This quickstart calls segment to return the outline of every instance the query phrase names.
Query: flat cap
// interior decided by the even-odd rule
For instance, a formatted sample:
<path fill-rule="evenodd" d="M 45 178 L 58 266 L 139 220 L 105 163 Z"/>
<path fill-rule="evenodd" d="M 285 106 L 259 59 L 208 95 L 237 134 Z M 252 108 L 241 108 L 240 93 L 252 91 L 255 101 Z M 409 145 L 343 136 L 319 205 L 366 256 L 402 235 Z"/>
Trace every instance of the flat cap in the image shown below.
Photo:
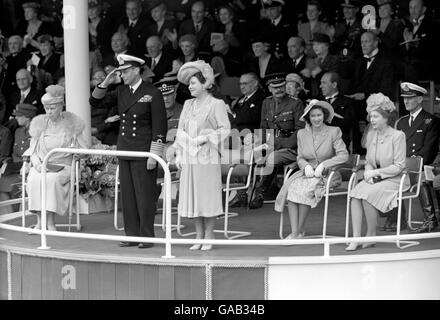
<path fill-rule="evenodd" d="M 13 115 L 16 116 L 24 116 L 31 119 L 37 114 L 37 108 L 34 106 L 30 104 L 17 104 L 15 110 L 14 108 Z"/>

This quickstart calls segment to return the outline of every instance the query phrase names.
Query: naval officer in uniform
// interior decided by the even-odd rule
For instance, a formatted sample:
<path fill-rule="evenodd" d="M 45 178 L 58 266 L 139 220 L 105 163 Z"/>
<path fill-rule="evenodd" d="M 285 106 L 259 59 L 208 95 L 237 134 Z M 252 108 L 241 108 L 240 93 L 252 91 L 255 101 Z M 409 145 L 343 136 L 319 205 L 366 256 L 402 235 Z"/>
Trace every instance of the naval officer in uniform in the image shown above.
<path fill-rule="evenodd" d="M 141 68 L 145 61 L 130 55 L 121 54 L 117 56 L 119 67 L 107 75 L 106 79 L 96 87 L 90 99 L 92 107 L 106 96 L 106 99 L 112 99 L 117 106 L 120 119 L 120 127 L 117 145 L 117 150 L 128 151 L 150 152 L 162 157 L 167 129 L 167 117 L 162 93 L 154 86 L 143 81 L 141 77 Z M 141 158 L 119 157 L 121 191 L 125 233 L 129 236 L 154 237 L 154 220 L 158 195 L 157 188 L 157 162 L 152 158 L 145 159 Z M 120 72 L 125 85 L 121 85 L 114 92 L 107 92 L 107 88 L 115 81 L 116 72 Z M 150 243 L 120 242 L 121 247 L 137 246 L 141 248 L 149 248 L 154 245 Z"/>
<path fill-rule="evenodd" d="M 427 94 L 427 90 L 413 83 L 407 82 L 401 83 L 401 97 L 403 98 L 406 110 L 411 113 L 400 118 L 396 123 L 396 129 L 403 131 L 406 135 L 407 153 L 407 157 L 411 157 L 422 156 L 424 165 L 431 165 L 435 159 L 439 149 L 440 121 L 437 117 L 426 111 L 422 107 L 423 96 Z M 420 232 L 430 231 L 439 224 L 435 215 L 435 208 L 431 191 L 432 187 L 426 180 L 422 185 L 420 191 L 419 199 L 425 216 L 423 225 L 416 230 Z M 393 210 L 393 215 L 389 215 L 392 225 L 388 227 L 389 231 L 395 231 L 394 224 L 397 218 Z"/>

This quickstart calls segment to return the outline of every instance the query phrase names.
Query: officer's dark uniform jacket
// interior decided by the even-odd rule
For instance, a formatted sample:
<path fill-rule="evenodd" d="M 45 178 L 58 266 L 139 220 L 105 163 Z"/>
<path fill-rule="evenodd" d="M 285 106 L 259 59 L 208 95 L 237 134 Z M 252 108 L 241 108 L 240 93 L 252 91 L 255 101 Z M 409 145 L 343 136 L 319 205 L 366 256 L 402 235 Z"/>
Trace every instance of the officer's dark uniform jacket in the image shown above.
<path fill-rule="evenodd" d="M 273 129 L 275 137 L 274 144 L 275 150 L 286 148 L 291 149 L 297 149 L 297 131 L 305 127 L 305 123 L 299 120 L 304 111 L 304 106 L 301 100 L 285 95 L 278 104 L 273 97 L 269 97 L 264 100 L 262 106 L 261 129 Z M 263 138 L 267 135 L 263 133 Z"/>
<path fill-rule="evenodd" d="M 15 135 L 12 156 L 13 162 L 21 162 L 24 152 L 30 147 L 30 143 L 31 137 L 29 133 L 27 128 L 23 127 L 18 127 L 15 132 L 14 137 Z"/>
<path fill-rule="evenodd" d="M 118 112 L 120 116 L 120 127 L 117 145 L 117 150 L 132 151 L 151 152 L 162 156 L 163 148 L 167 130 L 167 120 L 162 93 L 155 87 L 144 82 L 142 82 L 138 89 L 132 95 L 128 85 L 124 85 L 118 86 L 116 90 L 107 93 L 107 89 L 96 87 L 90 99 L 90 104 L 94 107 L 104 96 L 118 105 Z M 139 160 L 139 158 L 120 157 L 121 159 L 130 160 Z"/>
<path fill-rule="evenodd" d="M 406 135 L 407 151 L 407 157 L 418 156 L 422 156 L 425 165 L 431 164 L 434 160 L 437 154 L 439 147 L 440 119 L 425 111 L 422 109 L 410 127 L 409 124 L 409 115 L 400 118 L 395 125 L 396 129 L 403 131 Z"/>
<path fill-rule="evenodd" d="M 174 142 L 177 131 L 178 126 L 181 113 L 183 109 L 182 105 L 176 102 L 170 112 L 167 111 L 167 118 L 168 130 L 166 140 L 167 144 L 169 142 Z"/>

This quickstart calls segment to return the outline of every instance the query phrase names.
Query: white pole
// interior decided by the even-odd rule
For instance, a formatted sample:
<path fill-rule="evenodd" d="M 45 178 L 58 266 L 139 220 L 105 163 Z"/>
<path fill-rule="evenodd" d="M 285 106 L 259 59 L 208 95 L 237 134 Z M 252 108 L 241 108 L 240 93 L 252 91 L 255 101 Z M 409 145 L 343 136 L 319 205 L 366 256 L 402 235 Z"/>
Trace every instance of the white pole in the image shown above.
<path fill-rule="evenodd" d="M 90 108 L 88 100 L 90 95 L 89 56 L 88 23 L 88 0 L 64 0 L 63 5 L 64 50 L 65 58 L 66 94 L 66 107 L 67 111 L 73 112 L 85 121 L 85 134 L 90 144 L 91 140 L 91 117 Z"/>

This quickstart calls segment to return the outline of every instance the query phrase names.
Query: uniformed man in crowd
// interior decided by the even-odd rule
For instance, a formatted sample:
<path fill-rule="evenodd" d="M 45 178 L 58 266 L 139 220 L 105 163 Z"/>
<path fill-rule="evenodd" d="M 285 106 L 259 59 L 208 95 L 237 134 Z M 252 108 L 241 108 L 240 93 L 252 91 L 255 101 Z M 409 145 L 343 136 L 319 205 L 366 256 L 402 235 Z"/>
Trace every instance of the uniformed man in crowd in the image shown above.
<path fill-rule="evenodd" d="M 14 140 L 7 129 L 9 138 L 7 143 L 10 153 L 10 147 L 13 142 L 12 151 L 12 159 L 8 157 L 5 170 L 0 180 L 0 193 L 8 195 L 6 198 L 2 195 L 2 199 L 10 199 L 18 198 L 21 193 L 21 182 L 20 170 L 23 164 L 23 155 L 30 145 L 30 141 L 31 137 L 29 133 L 29 128 L 31 120 L 37 115 L 38 108 L 30 104 L 18 104 L 13 112 L 14 117 L 18 123 L 18 127 L 15 131 Z"/>
<path fill-rule="evenodd" d="M 119 67 L 107 75 L 106 79 L 96 87 L 90 99 L 90 104 L 93 106 L 106 96 L 108 86 L 115 81 L 116 73 L 120 72 L 125 85 L 121 85 L 113 92 L 109 92 L 106 98 L 113 99 L 118 106 L 118 112 L 120 116 L 120 127 L 117 145 L 117 150 L 124 151 L 136 151 L 153 153 L 159 156 L 163 156 L 163 151 L 167 129 L 167 121 L 164 101 L 161 93 L 156 87 L 143 81 L 141 77 L 141 69 L 146 61 L 133 56 L 122 54 L 117 57 L 119 62 Z M 154 221 L 156 210 L 156 203 L 159 195 L 157 191 L 157 161 L 151 157 L 147 159 L 127 157 L 119 157 L 120 177 L 123 217 L 126 236 L 154 237 Z M 120 247 L 138 246 L 140 248 L 151 248 L 153 243 L 121 242 Z"/>
<path fill-rule="evenodd" d="M 175 137 L 176 135 L 180 117 L 183 107 L 181 104 L 176 101 L 176 87 L 178 84 L 177 77 L 168 77 L 164 78 L 155 84 L 155 85 L 162 93 L 165 105 L 167 118 L 167 127 L 168 129 L 166 139 L 166 145 L 165 150 L 170 145 L 174 143 Z"/>
<path fill-rule="evenodd" d="M 262 21 L 259 33 L 263 34 L 269 39 L 270 39 L 273 51 L 276 57 L 280 59 L 287 57 L 287 42 L 289 38 L 297 34 L 297 23 L 291 19 L 288 19 L 282 12 L 285 4 L 285 0 L 262 0 L 262 7 L 266 10 L 267 20 Z"/>
<path fill-rule="evenodd" d="M 423 96 L 428 93 L 424 88 L 413 83 L 403 82 L 401 85 L 401 96 L 403 99 L 405 107 L 409 114 L 400 118 L 396 123 L 396 129 L 405 131 L 407 147 L 407 157 L 411 157 L 422 156 L 424 165 L 431 165 L 435 159 L 439 149 L 440 119 L 426 111 L 422 107 Z M 432 229 L 439 224 L 435 215 L 435 208 L 431 191 L 432 188 L 426 180 L 421 187 L 419 199 L 424 213 L 424 222 L 422 226 L 418 228 L 417 232 L 424 232 Z M 386 231 L 396 231 L 397 211 L 393 210 L 392 215 L 391 213 L 385 226 Z"/>
<path fill-rule="evenodd" d="M 257 163 L 260 167 L 259 174 L 259 180 L 256 184 L 255 195 L 250 204 L 250 209 L 256 209 L 262 207 L 264 203 L 264 195 L 271 185 L 278 169 L 286 165 L 296 162 L 297 150 L 297 132 L 304 127 L 304 122 L 299 120 L 304 110 L 304 106 L 301 100 L 289 97 L 286 93 L 286 74 L 279 73 L 271 75 L 266 78 L 266 83 L 272 95 L 263 101 L 260 128 L 262 129 L 261 140 L 262 144 L 257 149 L 265 149 L 267 156 L 260 160 L 256 159 Z M 258 144 L 259 134 L 254 134 L 254 139 Z"/>

